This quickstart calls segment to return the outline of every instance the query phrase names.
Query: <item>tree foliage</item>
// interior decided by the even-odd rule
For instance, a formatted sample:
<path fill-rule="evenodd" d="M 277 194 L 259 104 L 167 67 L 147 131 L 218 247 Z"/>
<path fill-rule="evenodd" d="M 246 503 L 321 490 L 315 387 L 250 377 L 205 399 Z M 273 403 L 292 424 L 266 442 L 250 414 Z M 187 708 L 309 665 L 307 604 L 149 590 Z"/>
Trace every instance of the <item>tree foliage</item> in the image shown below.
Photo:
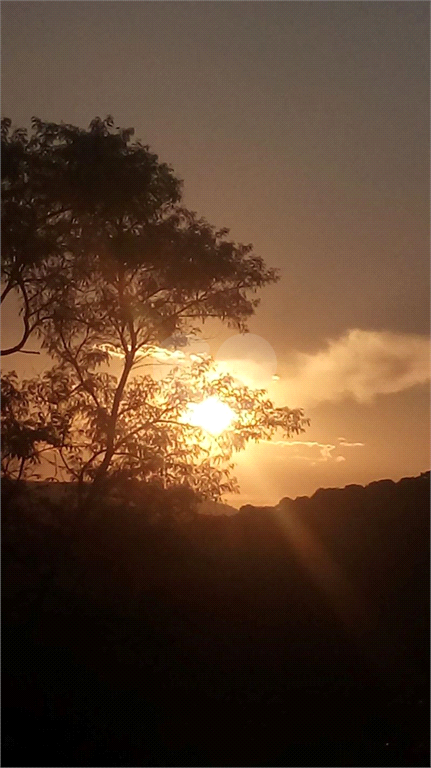
<path fill-rule="evenodd" d="M 3 267 L 3 299 L 12 291 L 20 291 L 25 328 L 21 341 L 3 355 L 22 349 L 32 331 L 38 328 L 45 341 L 59 321 L 59 313 L 69 307 L 67 331 L 82 332 L 83 326 L 97 332 L 107 304 L 116 303 L 115 314 L 104 331 L 118 339 L 120 325 L 123 346 L 128 343 L 130 347 L 172 335 L 191 320 L 217 317 L 242 329 L 258 303 L 249 294 L 277 279 L 276 271 L 265 267 L 263 260 L 255 255 L 250 245 L 238 245 L 227 238 L 228 230 L 216 228 L 181 205 L 182 184 L 175 176 L 171 168 L 139 141 L 132 142 L 133 130 L 114 128 L 113 118 L 95 118 L 87 131 L 71 125 L 47 123 L 33 117 L 31 137 L 22 128 L 11 132 L 11 120 L 2 120 Z"/>
<path fill-rule="evenodd" d="M 40 464 L 43 451 L 60 447 L 63 441 L 69 417 L 57 414 L 47 406 L 43 389 L 37 381 L 19 381 L 15 371 L 1 377 L 1 465 L 3 477 L 14 479 L 38 475 L 34 472 L 34 466 Z"/>
<path fill-rule="evenodd" d="M 270 439 L 278 429 L 287 437 L 302 431 L 307 422 L 301 410 L 274 407 L 264 390 L 254 390 L 239 384 L 230 376 L 218 374 L 212 362 L 202 359 L 182 368 L 174 368 L 160 381 L 149 375 L 133 377 L 124 389 L 116 423 L 109 463 L 105 466 L 109 440 L 109 421 L 118 386 L 118 378 L 107 372 L 92 370 L 91 387 L 81 382 L 75 370 L 58 365 L 39 378 L 24 383 L 22 389 L 14 388 L 14 396 L 24 403 L 19 413 L 27 417 L 28 435 L 33 450 L 28 454 L 13 452 L 13 441 L 8 438 L 4 444 L 7 459 L 26 457 L 29 468 L 37 455 L 36 443 L 45 454 L 45 460 L 53 466 L 56 479 L 71 480 L 88 485 L 103 477 L 104 487 L 130 480 L 148 481 L 160 488 L 184 486 L 195 491 L 201 498 L 218 498 L 225 493 L 235 491 L 238 487 L 232 475 L 234 453 L 243 449 L 250 440 Z M 215 396 L 230 407 L 234 415 L 231 426 L 217 437 L 190 423 L 187 406 Z M 37 419 L 32 421 L 30 415 L 37 411 Z"/>
<path fill-rule="evenodd" d="M 6 378 L 5 461 L 11 467 L 18 460 L 20 478 L 42 449 L 61 475 L 98 487 L 109 479 L 122 477 L 153 480 L 164 486 L 183 484 L 211 498 L 236 487 L 231 475 L 233 451 L 242 449 L 249 439 L 269 438 L 280 428 L 286 436 L 304 428 L 303 412 L 276 408 L 262 391 L 250 390 L 213 371 L 208 361 L 201 360 L 190 367 L 172 371 L 162 382 L 136 372 L 159 346 L 185 344 L 189 334 L 201 332 L 203 322 L 212 317 L 243 332 L 258 304 L 257 291 L 278 280 L 278 274 L 253 252 L 253 246 L 233 243 L 227 229 L 218 229 L 181 204 L 182 183 L 148 146 L 132 140 L 133 130 L 116 128 L 111 117 L 94 119 L 87 130 L 67 124 L 47 123 L 33 117 L 31 136 L 21 129 L 12 131 L 10 120 L 2 120 L 3 167 L 2 172 L 4 257 L 2 269 L 3 297 L 18 291 L 24 325 L 21 341 L 2 354 L 22 351 L 32 333 L 54 361 L 54 367 L 40 378 L 20 384 L 12 377 Z M 235 426 L 217 439 L 211 441 L 183 419 L 188 404 L 213 395 L 228 403 L 236 414 Z M 113 356 L 118 370 L 112 373 Z"/>

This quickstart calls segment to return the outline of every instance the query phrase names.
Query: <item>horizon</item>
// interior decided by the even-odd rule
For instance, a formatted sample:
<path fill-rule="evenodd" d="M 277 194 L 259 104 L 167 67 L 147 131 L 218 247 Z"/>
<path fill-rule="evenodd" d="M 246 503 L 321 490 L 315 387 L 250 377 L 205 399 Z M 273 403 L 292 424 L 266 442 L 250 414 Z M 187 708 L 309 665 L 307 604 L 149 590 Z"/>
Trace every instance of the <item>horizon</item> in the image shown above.
<path fill-rule="evenodd" d="M 404 476 L 398 479 L 386 478 L 381 478 L 371 481 L 366 484 L 350 483 L 344 486 L 333 486 L 319 487 L 310 495 L 299 495 L 292 498 L 288 496 L 284 496 L 275 504 L 253 504 L 250 502 L 245 502 L 237 507 L 233 503 L 229 503 L 222 498 L 218 501 L 204 500 L 198 503 L 198 509 L 203 506 L 208 505 L 211 507 L 216 506 L 232 508 L 239 512 L 243 508 L 249 506 L 258 508 L 263 507 L 273 508 L 277 506 L 283 501 L 287 499 L 293 502 L 305 498 L 312 499 L 316 493 L 320 491 L 343 490 L 349 489 L 353 487 L 358 488 L 366 488 L 371 485 L 388 482 L 396 484 L 404 480 L 415 480 L 430 475 L 431 470 L 429 469 L 422 472 L 418 475 L 410 476 Z M 23 482 L 28 485 L 43 485 L 46 487 L 53 487 L 65 485 L 77 485 L 72 481 L 60 481 L 40 478 L 37 480 L 27 480 Z M 203 514 L 211 514 L 210 512 Z"/>

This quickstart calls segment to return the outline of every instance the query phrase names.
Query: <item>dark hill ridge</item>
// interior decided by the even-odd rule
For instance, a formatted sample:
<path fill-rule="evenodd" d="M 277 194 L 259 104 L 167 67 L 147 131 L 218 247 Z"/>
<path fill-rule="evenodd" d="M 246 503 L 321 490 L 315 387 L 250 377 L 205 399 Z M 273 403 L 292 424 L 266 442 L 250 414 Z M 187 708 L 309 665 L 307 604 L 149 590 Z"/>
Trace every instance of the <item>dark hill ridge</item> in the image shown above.
<path fill-rule="evenodd" d="M 285 498 L 275 507 L 254 508 L 250 506 L 242 507 L 239 514 L 247 528 L 253 519 L 252 527 L 264 537 L 269 520 L 276 529 L 275 540 L 286 539 L 288 549 L 295 553 L 303 568 L 307 571 L 307 557 L 317 559 L 315 580 L 324 582 L 325 572 L 331 574 L 331 561 L 342 574 L 380 629 L 380 641 L 394 645 L 410 641 L 422 634 L 425 643 L 429 624 L 429 584 L 430 530 L 430 473 L 426 472 L 417 477 L 404 478 L 397 482 L 386 480 L 373 482 L 366 486 L 352 485 L 342 488 L 319 489 L 311 497 Z M 323 572 L 319 574 L 319 564 Z"/>
<path fill-rule="evenodd" d="M 363 498 L 363 492 L 370 494 L 376 494 L 380 496 L 397 486 L 401 486 L 413 488 L 417 485 L 417 480 L 425 484 L 430 482 L 430 471 L 425 471 L 418 476 L 410 477 L 405 477 L 398 481 L 390 479 L 384 479 L 372 482 L 365 486 L 357 484 L 351 484 L 347 485 L 342 488 L 338 487 L 318 488 L 311 497 L 305 496 L 299 496 L 294 499 L 287 497 L 282 498 L 276 507 L 281 508 L 285 507 L 289 504 L 323 499 L 328 500 L 343 497 L 345 501 L 355 498 Z M 240 511 L 245 511 L 253 509 L 273 509 L 269 506 L 261 507 L 248 504 L 240 507 Z"/>
<path fill-rule="evenodd" d="M 253 507 L 249 505 L 241 507 L 240 514 L 243 518 L 252 518 L 258 523 L 273 517 L 279 520 L 299 520 L 343 561 L 348 569 L 366 554 L 373 561 L 376 569 L 384 560 L 400 558 L 400 564 L 412 557 L 411 564 L 429 558 L 430 490 L 430 473 L 426 472 L 417 477 L 404 478 L 397 482 L 390 480 L 375 481 L 366 486 L 350 485 L 343 488 L 318 489 L 311 497 L 299 497 L 293 500 L 285 496 L 275 507 Z"/>
<path fill-rule="evenodd" d="M 239 509 L 229 504 L 222 502 L 204 501 L 198 505 L 198 514 L 221 516 L 231 516 L 239 512 L 243 514 L 255 510 L 268 510 L 276 509 L 285 510 L 292 504 L 296 504 L 298 508 L 302 505 L 305 507 L 309 502 L 320 505 L 334 501 L 339 505 L 355 505 L 377 494 L 381 499 L 395 487 L 401 485 L 412 487 L 412 481 L 420 480 L 425 483 L 430 482 L 430 472 L 428 471 L 417 477 L 406 477 L 397 482 L 390 479 L 384 479 L 372 482 L 366 486 L 351 484 L 341 488 L 336 487 L 320 488 L 310 497 L 306 496 L 299 496 L 294 499 L 283 497 L 275 507 L 267 506 L 262 507 L 249 504 L 243 505 Z M 39 497 L 45 496 L 53 501 L 62 501 L 73 488 L 73 484 L 64 482 L 29 481 L 24 484 Z"/>
<path fill-rule="evenodd" d="M 244 507 L 233 515 L 197 515 L 182 523 L 150 525 L 144 507 L 105 503 L 94 520 L 83 523 L 75 539 L 50 524 L 51 515 L 40 516 L 43 503 L 33 504 L 33 493 L 18 507 L 5 486 L 3 504 L 3 765 L 292 766 L 429 766 L 429 472 L 418 477 L 336 489 L 320 489 L 310 498 L 284 499 L 274 507 Z M 64 499 L 57 508 L 58 521 L 65 510 Z"/>

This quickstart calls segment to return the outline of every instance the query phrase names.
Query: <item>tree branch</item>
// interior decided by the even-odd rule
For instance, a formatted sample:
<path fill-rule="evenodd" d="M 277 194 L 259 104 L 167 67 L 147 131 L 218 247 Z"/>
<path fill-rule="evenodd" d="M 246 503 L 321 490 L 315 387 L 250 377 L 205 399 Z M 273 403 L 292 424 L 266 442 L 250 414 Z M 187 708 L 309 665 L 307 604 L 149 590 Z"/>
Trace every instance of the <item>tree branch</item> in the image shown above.
<path fill-rule="evenodd" d="M 29 321 L 30 315 L 30 309 L 29 300 L 24 283 L 21 281 L 16 284 L 20 288 L 24 301 L 24 312 L 23 316 L 24 330 L 21 340 L 15 345 L 5 350 L 0 350 L 0 356 L 5 356 L 19 352 L 24 352 L 22 348 L 26 343 L 31 333 L 37 325 L 31 326 Z M 39 352 L 25 352 L 28 354 L 39 354 Z"/>

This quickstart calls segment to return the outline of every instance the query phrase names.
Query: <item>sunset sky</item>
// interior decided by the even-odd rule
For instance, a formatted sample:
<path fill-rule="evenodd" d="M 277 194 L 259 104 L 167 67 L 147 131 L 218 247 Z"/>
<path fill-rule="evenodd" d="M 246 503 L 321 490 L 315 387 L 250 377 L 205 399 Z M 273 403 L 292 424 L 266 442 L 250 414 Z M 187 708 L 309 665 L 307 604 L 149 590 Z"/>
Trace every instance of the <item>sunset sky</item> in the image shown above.
<path fill-rule="evenodd" d="M 309 495 L 320 486 L 337 486 L 416 474 L 429 469 L 429 8 L 428 2 L 98 2 L 2 2 L 2 113 L 18 125 L 29 125 L 32 116 L 86 127 L 94 116 L 112 114 L 116 125 L 135 128 L 135 136 L 146 143 L 184 179 L 185 204 L 216 225 L 230 227 L 232 239 L 253 244 L 257 253 L 283 273 L 279 284 L 262 292 L 262 302 L 250 326 L 251 337 L 236 337 L 233 331 L 215 326 L 206 331 L 208 347 L 221 364 L 259 386 L 267 387 L 278 405 L 303 406 L 312 423 L 307 432 L 292 441 L 252 446 L 238 459 L 241 496 L 229 500 L 235 503 L 275 504 L 282 496 Z M 15 355 L 4 366 L 29 374 L 50 364 L 47 358 Z M 3 344 L 14 339 L 17 317 L 10 306 L 3 323 Z"/>

